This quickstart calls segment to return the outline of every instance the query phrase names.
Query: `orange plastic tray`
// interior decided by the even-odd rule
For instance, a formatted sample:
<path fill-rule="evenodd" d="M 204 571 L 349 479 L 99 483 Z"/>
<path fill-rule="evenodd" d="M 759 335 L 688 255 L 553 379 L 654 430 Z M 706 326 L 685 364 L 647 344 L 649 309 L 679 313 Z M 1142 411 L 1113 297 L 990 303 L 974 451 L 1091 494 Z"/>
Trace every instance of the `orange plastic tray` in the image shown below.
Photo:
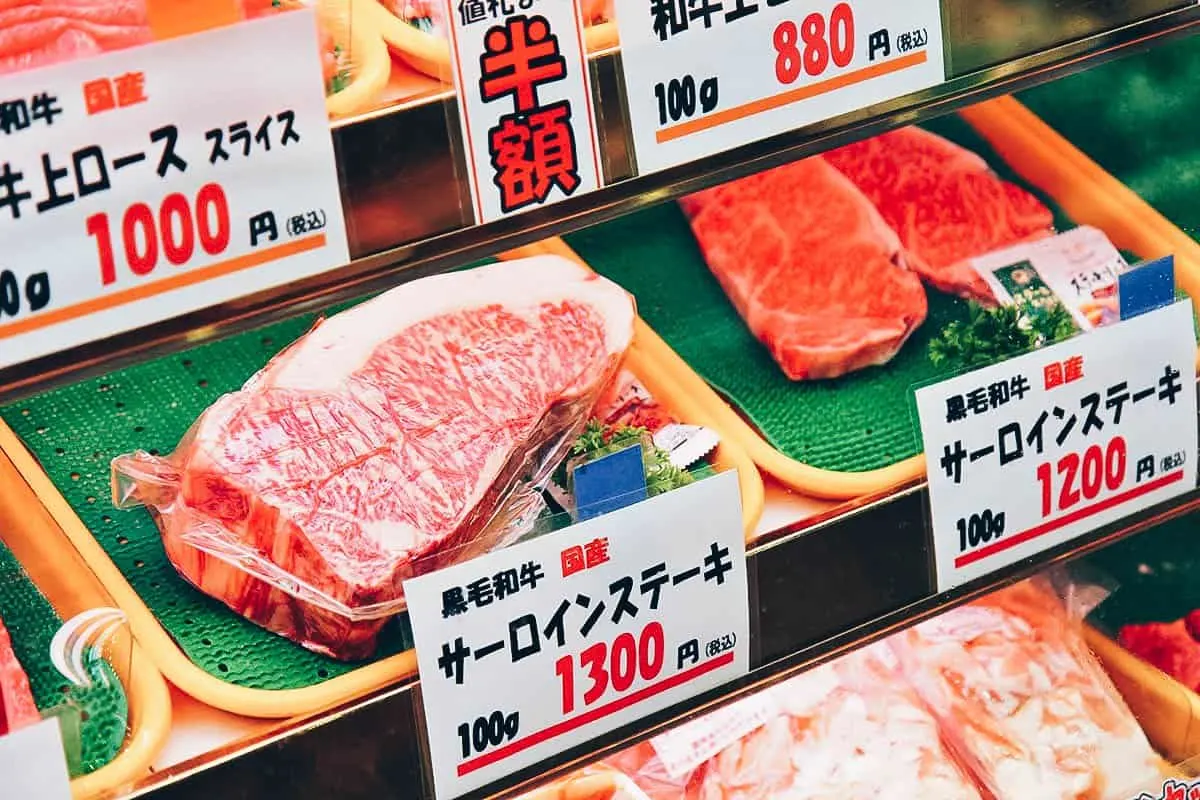
<path fill-rule="evenodd" d="M 263 718 L 283 718 L 311 713 L 344 702 L 417 675 L 415 652 L 411 650 L 382 659 L 306 688 L 282 690 L 255 689 L 223 681 L 195 665 L 156 619 L 50 479 L 9 427 L 0 421 L 0 455 L 7 454 L 17 473 L 50 513 L 39 517 L 49 536 L 66 536 L 110 594 L 115 604 L 126 613 L 137 640 L 166 677 L 180 689 L 203 703 L 238 714 Z M 643 324 L 627 356 L 626 367 L 681 420 L 696 424 L 707 424 L 702 415 L 696 414 L 688 396 L 655 370 L 643 350 Z M 748 457 L 733 444 L 722 443 L 713 457 L 718 469 L 737 468 L 742 499 L 746 540 L 751 540 L 763 508 L 764 490 L 760 475 Z M 34 531 L 39 523 L 30 521 Z"/>
<path fill-rule="evenodd" d="M 1181 764 L 1200 755 L 1200 696 L 1171 677 L 1126 650 L 1114 641 L 1090 626 L 1085 626 L 1084 633 L 1086 642 L 1100 660 L 1155 748 L 1172 764 Z"/>
<path fill-rule="evenodd" d="M 114 604 L 81 557 L 76 553 L 11 460 L 0 453 L 0 535 L 28 576 L 64 620 L 89 609 L 109 607 Z M 115 645 L 116 651 L 130 654 L 129 663 L 112 663 L 125 691 L 129 713 L 129 728 L 123 748 L 113 761 L 101 768 L 71 782 L 75 798 L 92 798 L 109 795 L 148 774 L 153 760 L 167 739 L 171 723 L 171 704 L 167 685 L 142 648 L 130 639 L 128 630 L 121 630 Z"/>
<path fill-rule="evenodd" d="M 1009 96 L 975 105 L 959 113 L 1023 179 L 1047 193 L 1076 223 L 1091 225 L 1105 231 L 1116 246 L 1149 260 L 1174 253 L 1178 284 L 1193 297 L 1200 297 L 1200 246 L 1018 102 Z M 860 472 L 838 472 L 811 467 L 778 451 L 658 336 L 647 329 L 638 335 L 652 370 L 667 377 L 678 391 L 684 392 L 695 417 L 704 419 L 726 441 L 738 446 L 765 472 L 792 489 L 809 496 L 833 501 L 878 494 L 925 476 L 925 455 L 917 455 L 883 468 Z"/>

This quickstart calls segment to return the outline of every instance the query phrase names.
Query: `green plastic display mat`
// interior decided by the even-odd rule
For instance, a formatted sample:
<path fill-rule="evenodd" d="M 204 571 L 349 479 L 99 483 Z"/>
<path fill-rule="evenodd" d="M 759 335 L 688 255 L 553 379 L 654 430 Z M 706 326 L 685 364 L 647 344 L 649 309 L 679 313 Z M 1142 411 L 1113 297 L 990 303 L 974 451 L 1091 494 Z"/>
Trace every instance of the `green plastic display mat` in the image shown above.
<path fill-rule="evenodd" d="M 706 380 L 751 422 L 771 446 L 790 459 L 828 472 L 855 473 L 892 466 L 922 452 L 911 399 L 914 388 L 948 374 L 934 367 L 928 357 L 928 342 L 950 322 L 966 318 L 967 303 L 928 287 L 929 309 L 926 321 L 887 365 L 865 369 L 835 380 L 790 381 L 744 323 L 705 264 L 686 219 L 675 203 L 664 204 L 566 237 L 567 241 L 593 269 L 622 285 L 636 297 L 640 315 L 693 370 Z M 986 158 L 998 174 L 1036 194 L 1054 213 L 1058 230 L 1075 227 L 1051 198 L 1018 178 L 967 123 L 954 115 L 924 125 Z"/>
<path fill-rule="evenodd" d="M 52 639 L 63 623 L 51 605 L 29 578 L 7 547 L 0 542 L 0 618 L 9 632 L 16 657 L 28 676 L 36 704 L 44 716 L 49 712 L 63 714 L 64 730 L 71 728 L 77 719 L 80 736 L 80 758 L 73 773 L 88 774 L 106 765 L 116 757 L 125 740 L 128 724 L 128 704 L 121 682 L 106 662 L 96 661 L 90 665 L 92 684 L 86 687 L 69 683 L 50 661 Z"/>
<path fill-rule="evenodd" d="M 204 410 L 223 394 L 237 389 L 279 351 L 311 328 L 318 315 L 308 314 L 125 368 L 101 377 L 56 389 L 0 409 L 0 418 L 34 457 L 20 469 L 116 602 L 129 615 L 134 634 L 164 675 L 184 691 L 213 706 L 250 716 L 283 717 L 310 712 L 416 673 L 408 615 L 400 615 L 383 630 L 376 655 L 368 662 L 346 663 L 313 653 L 240 617 L 181 578 L 165 555 L 157 526 L 146 509 L 116 510 L 111 503 L 110 464 L 114 457 L 140 448 L 154 454 L 168 454 Z M 0 425 L 0 448 L 6 433 Z M 328 310 L 332 314 L 351 304 Z"/>
<path fill-rule="evenodd" d="M 1191 36 L 1159 44 L 1145 52 L 1128 56 L 1020 93 L 1017 98 L 1077 147 L 1194 238 L 1200 239 L 1200 156 L 1200 140 L 1193 123 L 1200 112 L 1200 37 Z"/>
<path fill-rule="evenodd" d="M 252 624 L 182 581 L 165 555 L 157 527 L 146 509 L 119 511 L 111 506 L 110 465 L 112 457 L 140 448 L 153 453 L 169 453 L 199 415 L 221 395 L 237 389 L 283 347 L 309 330 L 317 315 L 304 315 L 247 333 L 198 346 L 180 354 L 144 362 L 98 378 L 51 391 L 0 409 L 1 417 L 30 450 L 60 492 L 139 597 L 191 662 L 219 681 L 253 689 L 272 690 L 304 689 L 353 671 L 362 664 L 339 662 L 312 652 Z M 411 648 L 407 625 L 389 623 L 380 639 L 377 660 Z"/>

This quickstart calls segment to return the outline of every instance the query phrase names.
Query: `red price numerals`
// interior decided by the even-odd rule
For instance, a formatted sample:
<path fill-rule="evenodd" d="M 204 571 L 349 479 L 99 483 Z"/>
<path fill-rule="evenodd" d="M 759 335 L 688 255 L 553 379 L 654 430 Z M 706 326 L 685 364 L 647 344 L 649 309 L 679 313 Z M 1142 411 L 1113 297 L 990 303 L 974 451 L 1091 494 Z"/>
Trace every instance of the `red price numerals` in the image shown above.
<path fill-rule="evenodd" d="M 1095 499 L 1104 488 L 1114 492 L 1121 487 L 1125 480 L 1127 461 L 1127 449 L 1124 437 L 1116 436 L 1105 445 L 1091 445 L 1081 456 L 1076 453 L 1064 454 L 1053 466 L 1049 461 L 1038 465 L 1036 475 L 1041 487 L 1042 517 L 1070 508 L 1082 501 Z M 1058 483 L 1056 496 L 1055 488 L 1056 479 Z"/>
<path fill-rule="evenodd" d="M 585 649 L 579 655 L 579 669 L 588 671 L 585 678 L 591 682 L 582 697 L 584 707 L 591 705 L 601 698 L 610 686 L 618 693 L 628 690 L 639 676 L 645 681 L 652 681 L 661 673 L 665 658 L 665 643 L 662 625 L 658 622 L 651 622 L 644 627 L 637 638 L 630 632 L 621 633 L 611 644 L 600 642 Z M 576 704 L 575 658 L 568 654 L 558 659 L 555 666 L 562 690 L 562 707 L 564 715 L 571 713 Z"/>
<path fill-rule="evenodd" d="M 773 35 L 773 42 L 777 55 L 775 66 L 777 79 L 782 84 L 791 84 L 799 78 L 801 71 L 811 77 L 817 77 L 824 73 L 831 61 L 837 67 L 844 68 L 852 62 L 854 51 L 854 22 L 853 11 L 849 4 L 843 2 L 835 6 L 827 18 L 819 12 L 810 13 L 798 26 L 791 19 L 777 25 Z"/>
<path fill-rule="evenodd" d="M 121 222 L 121 241 L 125 262 L 131 272 L 139 276 L 149 275 L 158 266 L 160 251 L 171 264 L 178 266 L 187 263 L 193 257 L 197 240 L 205 253 L 213 257 L 223 252 L 230 242 L 230 216 L 226 196 L 221 186 L 215 183 L 203 185 L 192 204 L 182 193 L 173 193 L 165 197 L 156 213 L 146 203 L 135 203 L 125 210 Z M 109 216 L 105 213 L 99 213 L 86 218 L 86 231 L 96 240 L 102 283 L 106 286 L 116 282 L 118 276 Z"/>

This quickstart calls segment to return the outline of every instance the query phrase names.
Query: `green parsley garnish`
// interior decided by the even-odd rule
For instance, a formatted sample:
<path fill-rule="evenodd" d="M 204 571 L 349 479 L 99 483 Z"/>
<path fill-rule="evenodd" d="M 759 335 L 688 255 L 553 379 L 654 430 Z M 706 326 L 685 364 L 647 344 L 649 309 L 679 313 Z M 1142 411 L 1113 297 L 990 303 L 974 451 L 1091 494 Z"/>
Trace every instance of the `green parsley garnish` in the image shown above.
<path fill-rule="evenodd" d="M 992 364 L 1041 347 L 1069 338 L 1077 332 L 1078 328 L 1070 314 L 1060 302 L 1045 307 L 1021 308 L 1014 306 L 987 308 L 971 302 L 967 321 L 952 321 L 929 343 L 929 358 L 934 365 L 970 369 Z"/>
<path fill-rule="evenodd" d="M 668 452 L 650 442 L 646 428 L 623 425 L 613 427 L 605 425 L 596 420 L 591 420 L 570 450 L 570 457 L 588 456 L 597 457 L 618 451 L 635 444 L 643 444 L 643 460 L 647 485 L 647 496 L 652 497 L 694 482 L 691 472 L 671 464 Z"/>

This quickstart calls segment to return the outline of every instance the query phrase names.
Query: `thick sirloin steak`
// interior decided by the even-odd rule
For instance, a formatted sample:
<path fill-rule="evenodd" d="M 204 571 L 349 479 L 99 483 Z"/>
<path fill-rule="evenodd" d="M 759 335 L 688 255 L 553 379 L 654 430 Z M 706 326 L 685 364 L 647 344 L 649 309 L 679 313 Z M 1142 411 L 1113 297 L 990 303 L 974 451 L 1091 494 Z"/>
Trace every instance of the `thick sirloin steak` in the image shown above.
<path fill-rule="evenodd" d="M 173 457 L 181 488 L 174 504 L 155 502 L 169 557 L 185 578 L 243 615 L 314 650 L 348 660 L 369 656 L 384 619 L 352 620 L 306 599 L 315 591 L 349 608 L 361 608 L 402 598 L 401 581 L 462 558 L 487 546 L 480 536 L 519 480 L 577 436 L 600 389 L 614 375 L 633 336 L 633 299 L 621 288 L 564 258 L 541 256 L 413 281 L 324 321 L 273 359 L 240 390 L 222 397 L 202 415 Z M 220 530 L 220 539 L 260 558 L 234 567 L 184 540 Z M 287 593 L 259 578 L 283 572 L 296 582 Z"/>
<path fill-rule="evenodd" d="M 928 303 L 919 279 L 905 268 L 899 239 L 852 183 L 818 156 L 741 179 L 681 199 L 706 262 L 752 332 L 763 343 L 790 379 L 830 378 L 890 360 L 925 317 Z"/>
<path fill-rule="evenodd" d="M 1007 246 L 1053 234 L 1053 215 L 1035 196 L 995 175 L 978 155 L 921 128 L 906 127 L 823 153 L 823 157 L 853 181 L 901 238 L 910 267 L 937 289 L 988 304 L 996 303 L 991 290 L 967 260 Z"/>

